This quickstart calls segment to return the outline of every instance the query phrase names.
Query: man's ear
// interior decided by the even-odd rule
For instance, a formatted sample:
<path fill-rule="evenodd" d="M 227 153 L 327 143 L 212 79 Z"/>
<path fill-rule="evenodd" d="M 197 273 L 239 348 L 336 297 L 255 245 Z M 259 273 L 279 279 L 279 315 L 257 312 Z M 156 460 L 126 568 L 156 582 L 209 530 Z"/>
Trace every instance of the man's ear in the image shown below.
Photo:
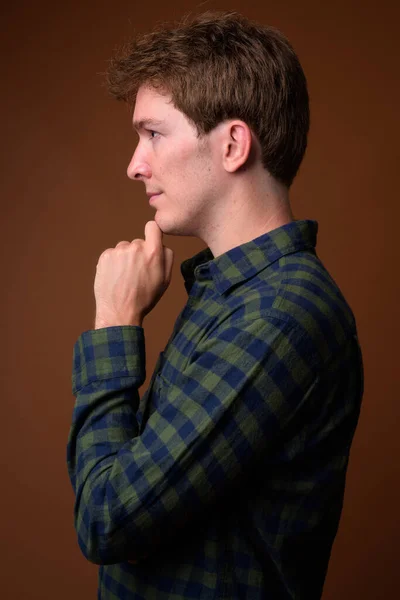
<path fill-rule="evenodd" d="M 235 172 L 243 166 L 248 160 L 250 154 L 252 142 L 252 137 L 250 128 L 244 121 L 238 120 L 231 120 L 226 123 L 223 139 L 223 165 L 226 171 L 231 173 Z"/>

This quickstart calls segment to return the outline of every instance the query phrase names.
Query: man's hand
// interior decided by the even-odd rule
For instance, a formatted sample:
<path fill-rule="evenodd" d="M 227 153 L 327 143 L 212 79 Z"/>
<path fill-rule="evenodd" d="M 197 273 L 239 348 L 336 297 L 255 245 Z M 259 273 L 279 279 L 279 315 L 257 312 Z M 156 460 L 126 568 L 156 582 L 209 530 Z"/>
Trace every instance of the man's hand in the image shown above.
<path fill-rule="evenodd" d="M 173 251 L 162 244 L 162 233 L 155 221 L 148 221 L 145 227 L 145 240 L 136 239 L 131 242 L 121 241 L 113 248 L 109 248 L 102 253 L 98 261 L 94 285 L 96 308 L 95 329 L 118 325 L 141 325 L 145 315 L 151 311 L 160 299 L 168 287 L 171 279 L 173 260 Z"/>

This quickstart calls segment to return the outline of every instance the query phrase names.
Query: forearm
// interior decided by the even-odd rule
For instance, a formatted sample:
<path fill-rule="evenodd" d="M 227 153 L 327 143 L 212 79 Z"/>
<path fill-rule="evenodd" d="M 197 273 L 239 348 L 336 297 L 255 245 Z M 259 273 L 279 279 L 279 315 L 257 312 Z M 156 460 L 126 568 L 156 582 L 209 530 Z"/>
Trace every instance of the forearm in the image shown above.
<path fill-rule="evenodd" d="M 74 352 L 73 391 L 77 397 L 68 441 L 67 456 L 69 474 L 76 495 L 75 522 L 81 549 L 85 556 L 94 562 L 105 562 L 110 544 L 107 532 L 114 531 L 118 524 L 114 522 L 115 518 L 106 507 L 106 495 L 109 495 L 108 482 L 117 455 L 126 442 L 130 442 L 139 434 L 136 414 L 139 403 L 138 389 L 145 379 L 145 355 L 143 330 L 129 327 L 112 327 L 96 331 L 92 330 L 82 334 L 75 345 Z"/>

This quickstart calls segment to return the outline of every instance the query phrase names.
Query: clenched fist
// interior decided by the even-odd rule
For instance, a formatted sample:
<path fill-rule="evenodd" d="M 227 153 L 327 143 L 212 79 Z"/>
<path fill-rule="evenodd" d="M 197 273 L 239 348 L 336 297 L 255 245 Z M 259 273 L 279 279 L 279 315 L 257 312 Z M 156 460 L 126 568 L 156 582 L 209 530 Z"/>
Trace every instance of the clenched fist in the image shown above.
<path fill-rule="evenodd" d="M 98 261 L 94 285 L 94 291 L 96 303 L 95 329 L 118 325 L 141 325 L 145 315 L 151 311 L 163 295 L 170 283 L 173 263 L 173 251 L 162 244 L 162 233 L 155 221 L 148 221 L 145 227 L 145 239 L 136 239 L 131 242 L 121 241 L 113 248 L 109 248 L 102 253 Z"/>

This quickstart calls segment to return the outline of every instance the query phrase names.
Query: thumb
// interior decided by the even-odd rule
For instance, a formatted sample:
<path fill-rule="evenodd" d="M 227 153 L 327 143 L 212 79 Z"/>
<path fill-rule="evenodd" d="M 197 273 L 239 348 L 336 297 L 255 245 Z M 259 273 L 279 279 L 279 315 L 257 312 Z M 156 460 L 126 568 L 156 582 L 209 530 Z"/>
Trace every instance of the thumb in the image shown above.
<path fill-rule="evenodd" d="M 144 232 L 145 236 L 145 240 L 151 249 L 156 249 L 161 252 L 163 233 L 154 220 L 146 223 Z"/>

